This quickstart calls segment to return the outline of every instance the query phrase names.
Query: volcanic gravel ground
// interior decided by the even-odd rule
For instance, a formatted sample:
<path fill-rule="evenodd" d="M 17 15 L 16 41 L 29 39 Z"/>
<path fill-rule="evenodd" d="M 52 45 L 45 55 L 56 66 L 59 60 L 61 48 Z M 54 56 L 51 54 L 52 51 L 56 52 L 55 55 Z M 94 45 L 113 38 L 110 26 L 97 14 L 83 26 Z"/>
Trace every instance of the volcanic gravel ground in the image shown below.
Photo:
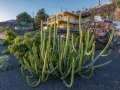
<path fill-rule="evenodd" d="M 9 63 L 14 67 L 10 70 L 4 71 L 0 71 L 0 90 L 120 90 L 120 54 L 116 53 L 117 52 L 112 51 L 111 55 L 106 57 L 100 57 L 96 64 L 99 64 L 105 62 L 109 60 L 111 60 L 113 61 L 109 64 L 105 66 L 95 69 L 94 74 L 90 79 L 88 79 L 82 78 L 77 75 L 75 77 L 74 83 L 72 88 L 67 88 L 60 79 L 56 78 L 52 78 L 46 82 L 42 82 L 38 87 L 34 88 L 29 87 L 27 83 L 25 78 L 21 75 L 20 67 L 18 65 L 18 59 L 12 55 L 10 53 L 9 58 L 10 56 Z M 0 52 L 2 52 L 3 49 L 7 48 L 7 46 L 4 46 L 0 45 Z M 98 55 L 100 51 L 96 51 L 96 55 Z M 0 53 L 1 57 L 3 55 Z"/>

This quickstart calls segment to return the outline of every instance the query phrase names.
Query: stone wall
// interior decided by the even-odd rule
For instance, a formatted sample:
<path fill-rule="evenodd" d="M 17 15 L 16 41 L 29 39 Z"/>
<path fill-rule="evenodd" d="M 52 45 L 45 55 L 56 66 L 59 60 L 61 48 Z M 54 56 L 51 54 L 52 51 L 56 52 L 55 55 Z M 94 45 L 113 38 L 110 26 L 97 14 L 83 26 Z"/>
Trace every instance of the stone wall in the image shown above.
<path fill-rule="evenodd" d="M 100 45 L 106 45 L 108 41 L 109 37 L 111 33 L 111 31 L 114 27 L 112 24 L 101 21 L 97 21 L 93 20 L 95 21 L 90 21 L 82 25 L 82 30 L 86 30 L 84 31 L 90 30 L 91 34 L 94 34 L 96 39 L 96 43 Z"/>
<path fill-rule="evenodd" d="M 93 14 L 94 15 L 98 15 L 98 14 L 102 17 L 104 18 L 105 17 L 108 15 L 112 14 L 116 9 L 116 7 L 114 3 L 110 2 L 106 4 L 105 4 L 92 8 L 88 10 L 83 11 L 82 14 L 89 13 Z"/>
<path fill-rule="evenodd" d="M 111 19 L 116 21 L 120 21 L 120 8 L 118 8 L 112 13 L 111 18 Z"/>

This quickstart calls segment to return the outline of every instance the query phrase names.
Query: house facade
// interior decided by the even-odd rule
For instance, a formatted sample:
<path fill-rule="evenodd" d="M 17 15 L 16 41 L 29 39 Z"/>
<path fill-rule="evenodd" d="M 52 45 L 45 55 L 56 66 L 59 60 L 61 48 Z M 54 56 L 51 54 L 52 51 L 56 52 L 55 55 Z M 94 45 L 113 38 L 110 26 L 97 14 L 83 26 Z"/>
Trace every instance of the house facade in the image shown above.
<path fill-rule="evenodd" d="M 70 28 L 74 30 L 78 30 L 78 23 L 79 17 L 76 13 L 70 12 L 64 11 L 66 12 L 61 12 L 61 13 L 54 15 L 56 16 L 56 24 L 57 28 L 67 28 L 68 17 L 70 17 L 70 25 L 71 27 Z M 46 25 L 44 25 L 44 28 L 49 28 L 51 25 L 53 27 L 54 26 L 54 22 L 55 18 L 54 16 L 50 16 L 52 17 L 47 18 Z"/>

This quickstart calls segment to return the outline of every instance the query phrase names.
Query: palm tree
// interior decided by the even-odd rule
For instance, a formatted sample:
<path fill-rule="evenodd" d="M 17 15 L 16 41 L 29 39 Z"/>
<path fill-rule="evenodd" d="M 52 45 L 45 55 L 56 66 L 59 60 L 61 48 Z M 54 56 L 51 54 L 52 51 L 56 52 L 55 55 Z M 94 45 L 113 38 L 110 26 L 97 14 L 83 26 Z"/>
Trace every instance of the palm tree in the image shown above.
<path fill-rule="evenodd" d="M 119 2 L 120 0 L 109 0 L 112 1 L 114 4 L 115 2 L 115 4 L 118 9 L 119 5 Z"/>

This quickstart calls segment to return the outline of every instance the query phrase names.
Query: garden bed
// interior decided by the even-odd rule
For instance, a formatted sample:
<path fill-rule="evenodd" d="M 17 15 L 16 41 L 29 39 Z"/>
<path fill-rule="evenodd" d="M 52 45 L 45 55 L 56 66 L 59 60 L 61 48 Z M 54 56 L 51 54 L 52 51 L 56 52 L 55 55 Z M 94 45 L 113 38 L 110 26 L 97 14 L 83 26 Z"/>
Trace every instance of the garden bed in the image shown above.
<path fill-rule="evenodd" d="M 25 78 L 23 77 L 21 73 L 20 68 L 18 65 L 18 59 L 12 55 L 10 53 L 9 58 L 9 63 L 14 67 L 10 70 L 6 71 L 0 71 L 0 90 L 120 90 L 120 54 L 116 53 L 117 52 L 112 51 L 111 55 L 107 57 L 100 57 L 96 64 L 98 63 L 102 63 L 109 60 L 114 60 L 111 63 L 103 67 L 97 68 L 94 73 L 93 77 L 89 79 L 85 79 L 80 77 L 77 75 L 75 77 L 74 83 L 72 88 L 67 88 L 62 82 L 62 81 L 56 78 L 53 78 L 49 80 L 46 82 L 42 83 L 37 87 L 33 89 L 34 88 L 29 87 L 27 83 Z M 8 47 L 0 45 L 0 52 L 4 49 Z M 96 51 L 96 55 L 99 54 L 100 51 Z M 1 53 L 0 54 L 1 55 L 2 55 Z"/>

